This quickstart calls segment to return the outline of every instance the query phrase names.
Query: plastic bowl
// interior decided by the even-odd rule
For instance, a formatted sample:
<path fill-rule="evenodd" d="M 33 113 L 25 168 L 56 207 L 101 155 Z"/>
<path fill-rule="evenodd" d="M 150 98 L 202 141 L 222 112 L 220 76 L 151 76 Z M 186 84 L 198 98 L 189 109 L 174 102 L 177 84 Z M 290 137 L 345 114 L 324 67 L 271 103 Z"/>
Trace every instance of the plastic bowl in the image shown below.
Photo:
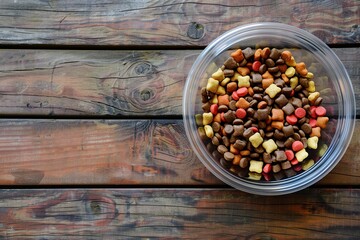
<path fill-rule="evenodd" d="M 235 188 L 249 193 L 261 195 L 280 195 L 295 192 L 314 184 L 325 176 L 333 169 L 343 156 L 351 140 L 354 128 L 356 113 L 354 92 L 350 79 L 342 63 L 330 48 L 318 38 L 307 32 L 298 28 L 284 24 L 267 22 L 245 25 L 235 28 L 218 37 L 205 48 L 195 61 L 187 77 L 183 97 L 183 116 L 186 134 L 194 151 L 203 164 L 218 178 L 227 184 Z M 326 129 L 322 131 L 323 141 L 328 147 L 324 155 L 309 169 L 292 177 L 276 181 L 255 181 L 235 174 L 222 167 L 207 149 L 205 144 L 199 137 L 194 115 L 202 113 L 200 89 L 205 86 L 210 75 L 218 69 L 229 56 L 229 51 L 240 48 L 248 47 L 255 48 L 274 47 L 281 49 L 290 49 L 296 60 L 305 62 L 307 67 L 315 76 L 316 91 L 319 91 L 324 99 L 322 104 L 327 110 L 327 115 L 330 119 Z"/>

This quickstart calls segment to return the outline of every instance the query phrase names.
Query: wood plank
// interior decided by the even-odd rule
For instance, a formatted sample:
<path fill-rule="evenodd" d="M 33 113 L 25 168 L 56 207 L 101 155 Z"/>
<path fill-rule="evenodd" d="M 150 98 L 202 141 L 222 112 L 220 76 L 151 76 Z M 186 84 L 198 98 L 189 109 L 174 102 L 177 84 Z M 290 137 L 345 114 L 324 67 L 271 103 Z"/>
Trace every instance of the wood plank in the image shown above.
<path fill-rule="evenodd" d="M 0 190 L 0 234 L 5 239 L 13 238 L 22 239 L 44 238 L 49 239 L 112 239 L 116 238 L 127 239 L 138 239 L 142 238 L 155 239 L 295 239 L 357 239 L 360 234 L 360 189 L 338 189 L 309 189 L 295 194 L 273 197 L 267 197 L 245 194 L 235 190 L 173 189 L 113 189 L 39 190 Z"/>
<path fill-rule="evenodd" d="M 224 32 L 237 26 L 248 23 L 269 21 L 286 23 L 307 30 L 329 44 L 348 44 L 359 43 L 360 26 L 359 1 L 354 0 L 346 1 L 277 1 L 275 5 L 265 1 L 218 1 L 200 0 L 188 2 L 171 0 L 163 2 L 153 0 L 147 1 L 127 1 L 119 3 L 107 0 L 100 3 L 96 0 L 86 1 L 79 0 L 53 1 L 32 0 L 26 1 L 19 1 L 5 0 L 0 2 L 0 44 L 80 45 L 143 46 L 161 45 L 166 46 L 204 46 Z"/>
<path fill-rule="evenodd" d="M 18 115 L 51 115 L 56 116 L 63 115 L 102 116 L 106 115 L 139 116 L 156 116 L 181 115 L 182 90 L 188 73 L 200 50 L 162 51 L 98 51 L 50 50 L 25 50 L 4 49 L 0 51 L 0 114 L 5 115 L 9 114 Z M 358 66 L 360 65 L 360 48 L 333 48 L 335 52 L 343 62 L 348 71 L 353 83 L 358 104 L 358 114 L 360 114 L 360 74 Z"/>
<path fill-rule="evenodd" d="M 144 185 L 222 185 L 202 164 L 192 150 L 186 138 L 182 121 L 178 120 L 39 120 L 0 119 L 0 185 L 57 185 L 96 184 L 105 185 L 109 184 Z M 358 147 L 360 143 L 360 120 L 356 124 L 356 130 L 349 148 L 342 160 L 331 173 L 322 180 L 320 185 L 351 185 L 356 186 L 360 184 L 360 151 Z"/>

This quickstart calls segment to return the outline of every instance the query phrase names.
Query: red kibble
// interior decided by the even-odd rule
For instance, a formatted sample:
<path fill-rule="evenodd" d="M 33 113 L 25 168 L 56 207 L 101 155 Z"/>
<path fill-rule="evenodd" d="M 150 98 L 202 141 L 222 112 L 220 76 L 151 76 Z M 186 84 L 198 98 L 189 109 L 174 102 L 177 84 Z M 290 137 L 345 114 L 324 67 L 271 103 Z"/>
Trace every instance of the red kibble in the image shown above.
<path fill-rule="evenodd" d="M 298 172 L 302 170 L 302 165 L 300 164 L 296 164 L 298 165 L 294 165 L 293 168 L 294 171 Z"/>
<path fill-rule="evenodd" d="M 315 113 L 319 116 L 325 116 L 326 114 L 326 109 L 324 107 L 320 106 L 316 108 Z"/>
<path fill-rule="evenodd" d="M 216 115 L 218 111 L 218 104 L 212 104 L 210 107 L 210 112 L 214 115 Z"/>
<path fill-rule="evenodd" d="M 299 163 L 297 159 L 295 157 L 294 159 L 290 161 L 291 165 L 297 165 Z"/>
<path fill-rule="evenodd" d="M 240 88 L 236 91 L 236 92 L 239 97 L 243 97 L 247 95 L 248 93 L 248 89 L 246 87 L 242 87 Z"/>
<path fill-rule="evenodd" d="M 232 96 L 231 94 L 232 99 L 236 101 L 240 98 L 236 91 L 232 92 Z"/>
<path fill-rule="evenodd" d="M 252 129 L 254 133 L 258 132 L 258 128 L 254 127 L 250 128 Z"/>
<path fill-rule="evenodd" d="M 266 181 L 270 181 L 271 179 L 271 175 L 267 173 L 262 172 L 262 174 L 264 178 Z"/>
<path fill-rule="evenodd" d="M 292 145 L 292 148 L 294 152 L 297 152 L 303 149 L 304 147 L 303 143 L 300 141 L 294 141 Z"/>
<path fill-rule="evenodd" d="M 295 93 L 296 92 L 292 89 L 291 93 L 290 94 L 291 97 L 293 97 Z"/>
<path fill-rule="evenodd" d="M 310 115 L 312 118 L 316 118 L 317 116 L 316 111 L 316 107 L 315 106 L 311 106 L 310 109 Z"/>
<path fill-rule="evenodd" d="M 224 113 L 223 111 L 220 115 L 221 122 L 226 122 L 224 115 Z"/>
<path fill-rule="evenodd" d="M 295 156 L 294 157 L 294 152 L 291 150 L 285 150 L 285 154 L 287 158 L 287 160 L 291 161 L 292 160 L 293 160 Z"/>
<path fill-rule="evenodd" d="M 309 121 L 309 123 L 312 128 L 316 127 L 317 121 L 316 119 L 312 118 L 310 118 Z"/>
<path fill-rule="evenodd" d="M 270 163 L 266 164 L 263 168 L 263 172 L 265 173 L 269 173 L 272 169 L 272 167 Z"/>
<path fill-rule="evenodd" d="M 252 67 L 253 71 L 258 72 L 261 65 L 261 62 L 259 61 L 255 61 L 252 65 Z"/>
<path fill-rule="evenodd" d="M 235 113 L 236 117 L 237 117 L 241 119 L 245 118 L 247 113 L 246 114 L 246 110 L 242 108 L 238 108 L 240 109 L 237 109 Z"/>
<path fill-rule="evenodd" d="M 297 123 L 297 118 L 293 113 L 292 115 L 286 116 L 286 120 L 289 124 L 294 125 Z"/>
<path fill-rule="evenodd" d="M 295 111 L 295 116 L 298 118 L 302 118 L 306 116 L 306 110 L 302 108 L 297 108 Z"/>

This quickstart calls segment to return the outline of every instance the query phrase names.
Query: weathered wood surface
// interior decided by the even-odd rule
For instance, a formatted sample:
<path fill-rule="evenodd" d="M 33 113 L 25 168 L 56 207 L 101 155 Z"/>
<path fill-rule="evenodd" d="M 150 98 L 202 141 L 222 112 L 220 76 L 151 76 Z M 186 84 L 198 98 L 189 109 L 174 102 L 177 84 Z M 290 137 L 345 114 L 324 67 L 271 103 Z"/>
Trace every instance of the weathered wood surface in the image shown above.
<path fill-rule="evenodd" d="M 110 51 L 38 50 L 24 50 L 2 49 L 0 53 L 0 115 L 10 114 L 17 115 L 81 115 L 102 116 L 106 115 L 137 116 L 152 116 L 181 115 L 181 103 L 184 84 L 188 73 L 200 50 L 192 50 Z M 343 62 L 348 71 L 353 83 L 360 113 L 360 74 L 359 70 L 360 60 L 360 48 L 333 48 L 335 52 Z"/>
<path fill-rule="evenodd" d="M 25 120 L 4 119 L 0 121 L 0 185 L 53 185 L 96 184 L 105 185 L 109 184 L 146 185 L 217 185 L 222 183 L 213 176 L 205 168 L 192 150 L 186 138 L 183 125 L 181 120 L 38 120 Z M 330 174 L 322 180 L 321 185 L 349 185 L 358 186 L 360 182 L 360 151 L 358 147 L 360 143 L 360 122 L 357 121 L 355 133 L 349 148 L 342 160 Z"/>
<path fill-rule="evenodd" d="M 295 194 L 273 197 L 267 197 L 245 194 L 235 190 L 169 189 L 115 189 L 39 190 L 0 190 L 0 233 L 3 239 L 143 239 L 298 239 L 358 239 L 360 232 L 360 189 L 334 189 L 308 189 Z"/>
<path fill-rule="evenodd" d="M 0 6 L 0 44 L 77 45 L 143 46 L 161 45 L 166 46 L 204 46 L 219 35 L 228 30 L 237 26 L 248 23 L 270 21 L 286 23 L 307 30 L 329 44 L 351 44 L 360 42 L 360 2 L 356 0 L 338 1 L 287 1 L 283 0 L 274 2 L 270 1 L 227 1 L 223 0 L 219 1 L 201 0 L 188 2 L 184 1 L 147 1 L 133 0 L 118 2 L 109 0 L 100 2 L 96 0 L 87 1 L 77 0 L 56 1 L 46 0 L 34 0 L 24 1 L 2 0 Z"/>

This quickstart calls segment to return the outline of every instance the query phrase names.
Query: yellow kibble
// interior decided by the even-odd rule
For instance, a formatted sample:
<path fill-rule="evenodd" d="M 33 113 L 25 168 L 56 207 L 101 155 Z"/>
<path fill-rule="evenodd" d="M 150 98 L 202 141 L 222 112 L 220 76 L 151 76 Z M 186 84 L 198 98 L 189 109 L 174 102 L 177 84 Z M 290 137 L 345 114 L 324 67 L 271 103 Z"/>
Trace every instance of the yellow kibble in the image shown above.
<path fill-rule="evenodd" d="M 326 144 L 322 144 L 319 149 L 318 154 L 321 158 L 325 153 L 327 151 L 328 147 Z"/>
<path fill-rule="evenodd" d="M 205 131 L 203 127 L 199 127 L 198 129 L 198 133 L 202 141 L 203 139 L 203 141 L 207 140 L 207 137 Z"/>
<path fill-rule="evenodd" d="M 218 88 L 216 92 L 217 95 L 222 95 L 226 94 L 226 91 L 224 87 L 222 86 L 218 86 Z"/>
<path fill-rule="evenodd" d="M 308 72 L 306 76 L 306 78 L 311 79 L 315 76 L 314 75 L 312 72 Z"/>
<path fill-rule="evenodd" d="M 249 177 L 247 178 L 253 180 L 257 180 L 257 181 L 261 179 L 262 175 L 258 173 L 253 172 L 249 172 Z"/>
<path fill-rule="evenodd" d="M 308 154 L 305 149 L 303 149 L 299 151 L 295 154 L 296 159 L 300 162 L 301 162 L 307 158 L 308 156 Z"/>
<path fill-rule="evenodd" d="M 277 148 L 277 146 L 273 139 L 269 139 L 269 140 L 263 142 L 262 145 L 266 152 L 269 154 L 276 150 Z"/>
<path fill-rule="evenodd" d="M 306 90 L 310 93 L 312 93 L 316 91 L 315 84 L 315 82 L 313 81 L 309 81 L 308 83 L 309 85 L 307 89 Z"/>
<path fill-rule="evenodd" d="M 256 148 L 263 142 L 263 137 L 262 139 L 261 135 L 257 132 L 249 138 L 250 143 L 251 141 L 252 146 Z"/>
<path fill-rule="evenodd" d="M 226 78 L 220 82 L 220 85 L 224 87 L 226 86 L 226 84 L 230 82 L 230 78 L 226 77 L 228 78 Z"/>
<path fill-rule="evenodd" d="M 291 59 L 287 61 L 285 61 L 286 65 L 293 67 L 297 66 L 296 65 L 296 62 L 294 57 L 292 56 L 291 55 Z"/>
<path fill-rule="evenodd" d="M 238 76 L 238 85 L 239 89 L 241 87 L 250 87 L 250 78 L 247 74 L 247 76 Z"/>
<path fill-rule="evenodd" d="M 308 148 L 315 149 L 319 148 L 318 147 L 318 142 L 319 138 L 316 136 L 312 137 L 311 137 L 307 139 L 307 144 Z"/>
<path fill-rule="evenodd" d="M 314 160 L 313 159 L 309 159 L 309 160 L 302 163 L 302 168 L 304 171 L 309 169 L 310 167 L 314 165 Z"/>
<path fill-rule="evenodd" d="M 216 79 L 217 80 L 221 81 L 225 78 L 224 73 L 220 67 L 216 72 L 212 74 L 212 78 Z"/>
<path fill-rule="evenodd" d="M 211 126 L 207 125 L 204 126 L 205 133 L 208 138 L 212 138 L 214 135 L 213 128 Z"/>
<path fill-rule="evenodd" d="M 212 78 L 209 78 L 207 83 L 206 90 L 207 90 L 211 92 L 216 93 L 217 89 L 219 85 L 219 81 Z"/>
<path fill-rule="evenodd" d="M 203 119 L 202 114 L 196 114 L 195 117 L 195 119 L 197 126 L 202 126 L 203 124 Z"/>
<path fill-rule="evenodd" d="M 288 70 L 285 71 L 285 75 L 289 78 L 293 77 L 295 75 L 295 71 L 296 72 L 294 67 L 290 67 L 286 69 Z"/>
<path fill-rule="evenodd" d="M 213 115 L 210 111 L 209 113 L 203 113 L 203 117 L 202 115 L 203 121 L 203 125 L 207 125 L 212 123 L 213 121 Z"/>
<path fill-rule="evenodd" d="M 316 98 L 320 97 L 320 93 L 318 92 L 312 92 L 314 93 L 310 93 L 308 97 L 308 100 L 312 103 L 313 103 L 318 99 Z"/>
<path fill-rule="evenodd" d="M 250 160 L 250 164 L 249 171 L 252 172 L 261 173 L 262 171 L 263 165 L 263 161 Z"/>
<path fill-rule="evenodd" d="M 233 73 L 235 74 L 229 79 L 232 81 L 237 81 L 239 76 L 242 76 L 237 72 Z"/>
<path fill-rule="evenodd" d="M 212 104 L 218 104 L 218 100 L 217 95 L 213 95 L 215 96 L 208 101 Z"/>
<path fill-rule="evenodd" d="M 281 93 L 281 88 L 275 85 L 276 84 L 272 84 L 267 88 L 266 88 L 265 92 L 272 98 L 274 98 L 280 91 Z"/>
<path fill-rule="evenodd" d="M 293 89 L 295 89 L 298 84 L 298 77 L 295 76 L 295 77 L 290 78 L 290 87 Z"/>

